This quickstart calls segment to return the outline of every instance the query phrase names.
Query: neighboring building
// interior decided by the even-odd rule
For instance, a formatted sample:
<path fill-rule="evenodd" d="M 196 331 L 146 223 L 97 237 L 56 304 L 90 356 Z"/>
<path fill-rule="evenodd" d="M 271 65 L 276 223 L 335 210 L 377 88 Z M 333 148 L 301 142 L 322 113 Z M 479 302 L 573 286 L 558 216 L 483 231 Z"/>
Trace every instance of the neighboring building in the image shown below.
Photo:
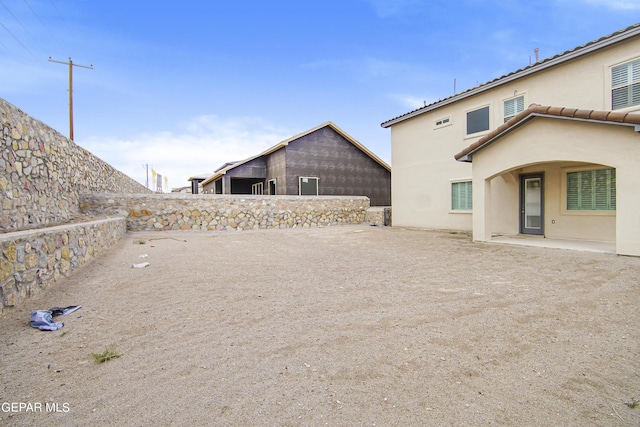
<path fill-rule="evenodd" d="M 192 187 L 190 186 L 182 186 L 184 187 L 173 188 L 171 189 L 171 193 L 192 193 Z"/>
<path fill-rule="evenodd" d="M 203 192 L 213 194 L 248 194 L 295 195 L 368 196 L 371 206 L 389 206 L 391 202 L 391 167 L 374 154 L 331 122 L 327 123 L 283 141 L 260 154 L 243 161 L 227 163 L 217 170 L 215 174 L 202 182 Z"/>
<path fill-rule="evenodd" d="M 194 176 L 188 178 L 188 181 L 192 183 L 191 184 L 189 193 L 195 194 L 199 194 L 202 190 L 202 185 L 201 183 L 209 177 L 211 176 L 210 172 L 209 174 L 201 174 Z"/>
<path fill-rule="evenodd" d="M 625 29 L 383 123 L 382 127 L 391 129 L 393 168 L 392 193 L 394 225 L 441 229 L 472 230 L 474 240 L 485 241 L 498 234 L 533 234 L 547 237 L 615 242 L 618 254 L 640 255 L 640 156 L 640 45 L 640 23 Z"/>

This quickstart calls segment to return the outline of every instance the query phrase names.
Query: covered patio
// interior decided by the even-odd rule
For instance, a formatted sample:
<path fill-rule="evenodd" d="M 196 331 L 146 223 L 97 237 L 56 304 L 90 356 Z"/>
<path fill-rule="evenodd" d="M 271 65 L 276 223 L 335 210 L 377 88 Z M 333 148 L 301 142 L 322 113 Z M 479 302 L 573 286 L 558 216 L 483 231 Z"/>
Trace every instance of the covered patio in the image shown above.
<path fill-rule="evenodd" d="M 491 243 L 526 246 L 550 248 L 571 250 L 600 253 L 607 253 L 616 254 L 616 243 L 607 242 L 571 239 L 551 238 L 546 238 L 542 236 L 526 235 L 518 234 L 516 235 L 495 235 L 486 243 Z"/>
<path fill-rule="evenodd" d="M 494 241 L 505 240 L 509 243 L 551 247 L 582 248 L 592 247 L 607 252 L 613 247 L 613 254 L 640 256 L 640 199 L 637 194 L 640 176 L 636 161 L 640 158 L 640 114 L 545 107 L 533 104 L 526 110 L 456 155 L 458 161 L 472 162 L 473 200 L 473 241 Z"/>

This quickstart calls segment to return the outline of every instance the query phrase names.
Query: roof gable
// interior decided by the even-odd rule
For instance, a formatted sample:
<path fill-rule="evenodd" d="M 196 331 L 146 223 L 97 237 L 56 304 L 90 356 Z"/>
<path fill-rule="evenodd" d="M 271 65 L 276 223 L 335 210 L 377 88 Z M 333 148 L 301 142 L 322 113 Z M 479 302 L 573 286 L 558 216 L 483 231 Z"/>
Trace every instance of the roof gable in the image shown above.
<path fill-rule="evenodd" d="M 531 104 L 528 108 L 491 132 L 478 140 L 454 156 L 456 160 L 464 162 L 471 162 L 473 154 L 479 151 L 498 139 L 535 117 L 545 117 L 559 119 L 584 121 L 602 123 L 616 125 L 623 125 L 635 127 L 636 132 L 640 132 L 640 113 L 635 113 L 610 111 L 584 110 L 572 108 L 560 107 L 543 106 L 536 104 Z"/>
<path fill-rule="evenodd" d="M 238 162 L 226 164 L 213 175 L 206 179 L 202 184 L 205 185 L 217 179 L 226 174 L 226 172 L 249 162 L 257 158 L 269 155 L 285 147 L 290 143 L 323 128 L 328 127 L 332 129 L 350 143 L 356 147 L 377 163 L 387 170 L 391 172 L 391 167 L 363 145 L 349 135 L 333 123 L 331 122 L 327 122 L 294 136 L 282 141 L 259 154 Z"/>
<path fill-rule="evenodd" d="M 522 68 L 467 90 L 424 106 L 405 114 L 401 115 L 382 123 L 381 127 L 386 128 L 419 115 L 426 113 L 467 98 L 523 77 L 536 73 L 578 57 L 585 55 L 602 48 L 615 44 L 632 37 L 640 35 L 640 23 L 638 23 L 618 31 L 585 44 Z"/>

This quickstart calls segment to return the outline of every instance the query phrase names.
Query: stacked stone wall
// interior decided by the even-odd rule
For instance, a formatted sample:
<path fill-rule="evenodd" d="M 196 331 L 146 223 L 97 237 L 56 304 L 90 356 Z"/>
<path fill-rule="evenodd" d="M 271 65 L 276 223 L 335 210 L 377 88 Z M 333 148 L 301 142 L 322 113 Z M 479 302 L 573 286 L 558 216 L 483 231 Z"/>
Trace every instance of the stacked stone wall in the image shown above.
<path fill-rule="evenodd" d="M 371 225 L 382 226 L 392 226 L 391 207 L 371 207 L 367 212 L 367 217 L 366 222 Z"/>
<path fill-rule="evenodd" d="M 0 233 L 37 228 L 65 223 L 73 220 L 79 214 L 79 194 L 88 192 L 108 193 L 151 193 L 148 189 L 111 166 L 45 124 L 29 116 L 3 99 L 0 99 L 0 145 L 2 149 L 0 157 Z"/>
<path fill-rule="evenodd" d="M 27 230 L 0 235 L 0 312 L 19 303 L 51 285 L 61 277 L 67 277 L 72 271 L 101 254 L 120 239 L 126 232 L 126 221 L 122 216 L 83 223 L 64 225 L 35 230 Z"/>
<path fill-rule="evenodd" d="M 303 227 L 314 227 L 335 225 L 358 224 L 366 222 L 369 199 L 365 197 L 317 196 L 265 196 L 161 194 L 143 195 L 99 194 L 94 193 L 81 195 L 81 212 L 91 216 L 116 215 L 127 217 L 127 227 L 129 231 L 203 230 L 208 231 L 241 230 Z"/>

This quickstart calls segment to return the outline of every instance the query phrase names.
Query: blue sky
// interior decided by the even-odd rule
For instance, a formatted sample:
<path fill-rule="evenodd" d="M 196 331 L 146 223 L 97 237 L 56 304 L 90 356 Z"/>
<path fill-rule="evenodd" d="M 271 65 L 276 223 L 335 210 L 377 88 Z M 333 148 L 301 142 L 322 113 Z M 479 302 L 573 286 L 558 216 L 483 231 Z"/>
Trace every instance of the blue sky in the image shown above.
<path fill-rule="evenodd" d="M 188 177 L 212 171 L 225 163 L 257 154 L 279 142 L 330 120 L 387 162 L 391 164 L 390 130 L 379 127 L 382 122 L 453 94 L 455 78 L 458 92 L 528 65 L 538 47 L 541 60 L 583 44 L 640 21 L 640 0 L 467 0 L 453 1 L 425 0 L 219 1 L 109 0 L 0 0 L 0 97 L 68 136 L 68 66 L 50 62 L 47 58 L 94 66 L 93 70 L 73 67 L 74 141 L 141 183 L 145 183 L 145 163 L 169 178 L 169 188 L 186 186 Z"/>

